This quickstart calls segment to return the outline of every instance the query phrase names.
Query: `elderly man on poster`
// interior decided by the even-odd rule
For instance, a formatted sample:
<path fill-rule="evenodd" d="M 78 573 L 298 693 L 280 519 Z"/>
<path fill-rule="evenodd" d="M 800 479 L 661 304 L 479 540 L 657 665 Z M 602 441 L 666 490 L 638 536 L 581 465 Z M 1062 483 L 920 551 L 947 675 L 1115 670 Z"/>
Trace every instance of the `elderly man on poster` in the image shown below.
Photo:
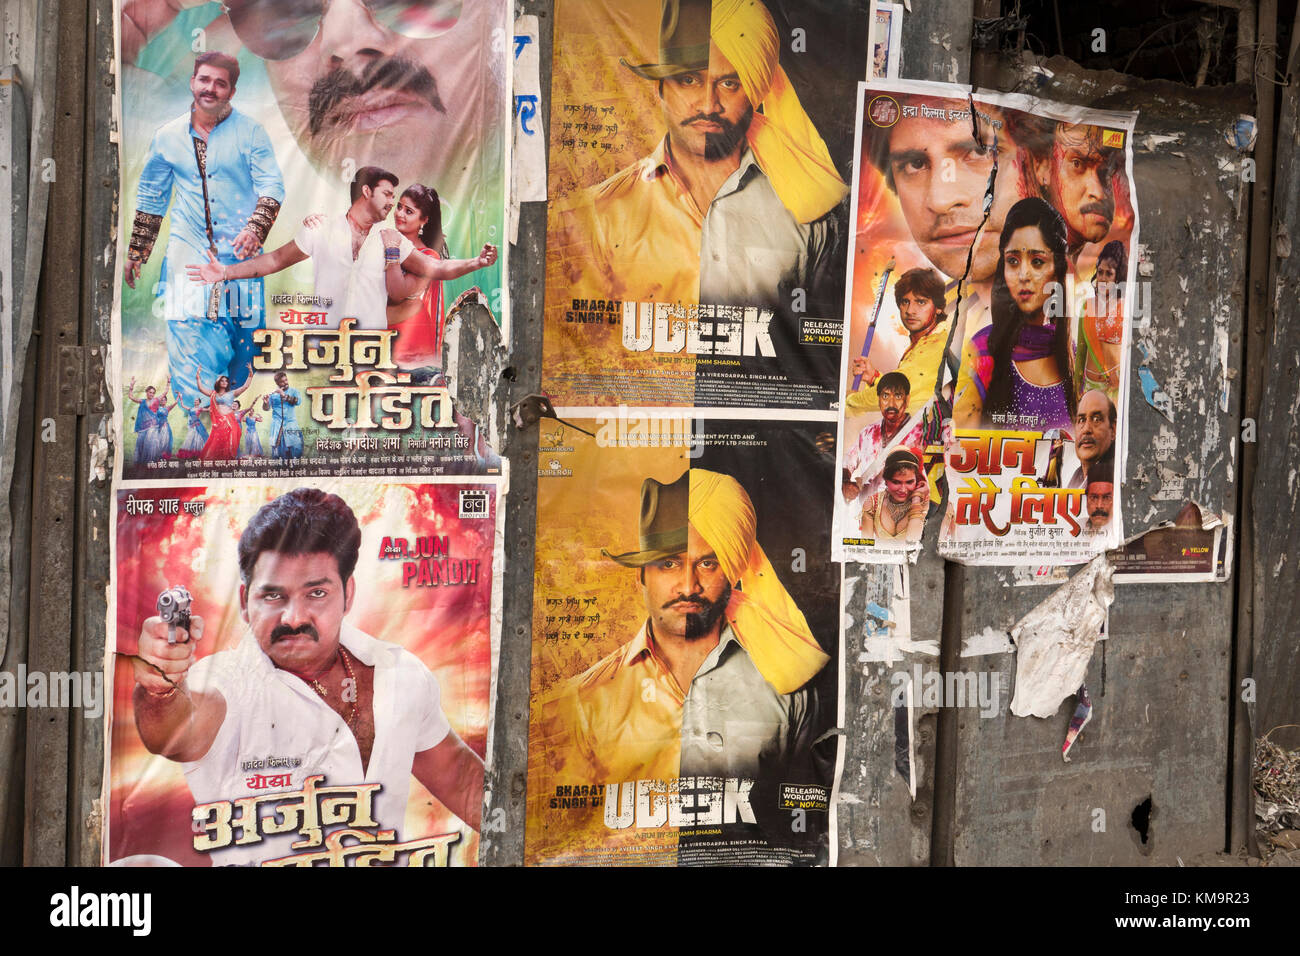
<path fill-rule="evenodd" d="M 270 232 L 286 194 L 283 178 L 267 133 L 260 124 L 231 106 L 241 70 L 235 58 L 213 50 L 196 57 L 190 85 L 194 98 L 190 111 L 159 127 L 152 139 L 137 188 L 136 209 L 124 269 L 124 279 L 132 289 L 149 259 L 170 207 L 170 229 L 160 286 L 165 317 L 169 373 L 183 407 L 190 407 L 198 396 L 193 386 L 196 371 L 229 375 L 235 387 L 244 384 L 253 350 L 251 333 L 266 326 L 262 280 L 247 279 L 221 290 L 207 289 L 187 276 L 187 267 L 213 259 L 229 265 L 257 252 Z"/>
<path fill-rule="evenodd" d="M 809 683 L 829 661 L 756 539 L 757 518 L 749 496 L 734 477 L 692 468 L 669 485 L 647 478 L 641 488 L 640 550 L 619 554 L 601 552 L 621 566 L 636 569 L 648 616 L 633 638 L 580 674 L 560 685 L 542 703 L 542 722 L 531 753 L 557 771 L 557 781 L 600 784 L 652 778 L 662 780 L 698 775 L 798 782 L 809 764 L 817 697 Z"/>
<path fill-rule="evenodd" d="M 768 8 L 750 0 L 663 0 L 658 62 L 637 65 L 620 60 L 633 75 L 656 84 L 667 134 L 651 154 L 577 197 L 564 222 L 571 267 L 581 273 L 577 284 L 596 296 L 621 299 L 740 304 L 790 308 L 799 289 L 807 298 L 806 310 L 815 314 L 842 305 L 825 281 L 834 263 L 840 206 L 849 191 L 778 59 L 782 41 Z"/>
<path fill-rule="evenodd" d="M 240 617 L 248 628 L 235 647 L 195 661 L 196 645 L 203 636 L 204 620 L 196 615 L 169 640 L 168 625 L 157 615 L 144 620 L 134 661 L 134 711 L 136 727 L 147 750 L 182 764 L 195 804 L 264 795 L 262 778 L 245 772 L 243 764 L 271 755 L 292 771 L 292 790 L 312 774 L 324 774 L 324 786 L 383 782 L 374 799 L 374 814 L 382 827 L 402 831 L 411 775 L 471 828 L 480 826 L 484 763 L 455 733 L 442 710 L 439 683 L 423 662 L 401 646 L 371 637 L 346 622 L 357 588 L 355 571 L 362 534 L 352 509 L 338 495 L 302 487 L 268 503 L 253 516 L 238 541 Z M 288 855 L 292 833 L 212 851 L 213 863 L 247 863 Z"/>

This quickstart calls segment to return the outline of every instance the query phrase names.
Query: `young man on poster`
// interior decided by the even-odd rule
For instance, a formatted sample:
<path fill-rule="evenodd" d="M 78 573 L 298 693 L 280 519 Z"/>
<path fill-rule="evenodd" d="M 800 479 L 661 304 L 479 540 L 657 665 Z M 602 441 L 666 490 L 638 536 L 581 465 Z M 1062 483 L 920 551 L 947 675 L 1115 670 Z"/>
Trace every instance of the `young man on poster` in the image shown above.
<path fill-rule="evenodd" d="M 384 221 L 395 205 L 397 175 L 374 165 L 357 169 L 350 187 L 351 204 L 347 212 L 301 226 L 296 237 L 277 249 L 233 266 L 221 264 L 211 257 L 206 265 L 187 268 L 192 279 L 215 283 L 276 273 L 310 257 L 314 266 L 314 293 L 322 300 L 318 308 L 326 313 L 325 324 L 317 328 L 337 329 L 342 318 L 355 318 L 357 330 L 387 330 L 387 302 L 390 295 L 398 299 L 421 294 L 428 281 L 451 280 L 495 262 L 496 248 L 486 243 L 476 260 L 435 259 L 417 252 L 411 242 L 395 230 L 373 228 Z"/>
<path fill-rule="evenodd" d="M 695 775 L 808 783 L 816 709 L 815 691 L 807 685 L 829 659 L 812 635 L 805 618 L 779 579 L 755 538 L 756 518 L 750 497 L 733 477 L 693 468 L 669 485 L 646 478 L 641 490 L 640 550 L 619 555 L 601 552 L 621 566 L 637 569 L 648 616 L 635 637 L 576 677 L 560 685 L 544 702 L 535 759 L 548 761 L 561 783 L 604 784 L 644 779 L 671 780 Z"/>
<path fill-rule="evenodd" d="M 241 618 L 249 628 L 237 646 L 195 662 L 195 648 L 205 625 L 197 615 L 168 641 L 168 625 L 157 615 L 144 621 L 134 664 L 136 684 L 133 698 L 136 727 L 147 750 L 182 764 L 196 804 L 265 795 L 262 775 L 250 776 L 244 764 L 270 756 L 292 771 L 292 790 L 313 774 L 324 774 L 323 786 L 383 782 L 372 801 L 379 826 L 402 831 L 411 775 L 472 829 L 480 826 L 484 765 L 451 728 L 441 709 L 439 684 L 425 664 L 404 648 L 369 636 L 344 621 L 353 604 L 361 531 L 353 512 L 339 496 L 302 487 L 263 506 L 247 525 L 238 543 Z M 290 854 L 291 833 L 212 852 L 213 863 L 252 862 Z"/>
<path fill-rule="evenodd" d="M 923 419 L 914 419 L 909 410 L 910 381 L 900 371 L 888 372 L 879 378 L 875 389 L 882 420 L 861 429 L 856 442 L 845 451 L 842 487 L 846 500 L 853 500 L 861 491 L 872 495 L 879 487 L 878 474 L 864 473 L 855 479 L 853 474 L 877 459 L 885 448 L 901 433 L 904 433 L 896 446 L 911 449 L 918 457 L 922 457 L 929 442 L 925 434 Z"/>
<path fill-rule="evenodd" d="M 240 72 L 235 58 L 213 51 L 197 56 L 190 85 L 194 98 L 190 112 L 160 127 L 153 137 L 138 184 L 136 211 L 124 269 L 124 279 L 132 289 L 151 253 L 170 207 L 170 231 L 161 280 L 169 372 L 183 406 L 190 407 L 197 396 L 193 384 L 196 370 L 229 375 L 236 386 L 243 384 L 253 350 L 252 331 L 266 327 L 262 282 L 249 279 L 212 294 L 187 275 L 188 269 L 209 259 L 230 265 L 260 250 L 286 196 L 283 180 L 269 138 L 261 125 L 231 106 Z"/>
<path fill-rule="evenodd" d="M 840 294 L 827 283 L 834 262 L 841 203 L 849 191 L 778 60 L 782 42 L 771 14 L 762 3 L 733 0 L 663 0 L 658 62 L 638 65 L 620 60 L 636 76 L 656 84 L 667 135 L 651 154 L 580 196 L 565 216 L 572 268 L 584 270 L 577 284 L 587 293 L 602 298 L 748 305 L 789 310 L 797 289 L 807 300 L 804 310 L 814 315 L 838 313 Z"/>
<path fill-rule="evenodd" d="M 891 108 L 887 129 L 870 124 L 863 133 L 872 137 L 867 153 L 898 200 L 907 227 L 921 252 L 949 279 L 964 277 L 971 248 L 970 280 L 978 283 L 990 279 L 999 259 L 998 241 L 1006 213 L 1020 196 L 1013 167 L 1015 153 L 1000 109 L 978 103 L 980 140 L 976 138 L 970 115 L 949 115 L 953 110 L 966 114 L 970 105 L 964 100 L 899 95 L 904 104 L 919 111 L 922 106 L 943 116 L 928 116 L 923 113 L 901 116 Z M 983 206 L 996 157 L 999 166 L 988 221 L 982 234 Z M 867 91 L 868 103 L 876 96 L 889 96 Z M 955 287 L 949 297 L 955 300 Z"/>
<path fill-rule="evenodd" d="M 923 408 L 932 392 L 928 385 L 935 380 L 949 333 L 950 322 L 945 312 L 945 282 L 934 269 L 914 268 L 900 276 L 895 286 L 894 295 L 901 321 L 909 336 L 909 343 L 898 360 L 894 371 L 904 375 L 909 383 L 915 381 L 924 385 L 909 398 L 908 411 L 914 414 Z M 880 408 L 871 388 L 863 388 L 846 396 L 846 406 L 856 411 L 876 411 Z M 863 383 L 868 386 L 875 385 L 881 374 L 865 356 L 856 356 L 851 360 L 850 375 L 863 375 Z"/>

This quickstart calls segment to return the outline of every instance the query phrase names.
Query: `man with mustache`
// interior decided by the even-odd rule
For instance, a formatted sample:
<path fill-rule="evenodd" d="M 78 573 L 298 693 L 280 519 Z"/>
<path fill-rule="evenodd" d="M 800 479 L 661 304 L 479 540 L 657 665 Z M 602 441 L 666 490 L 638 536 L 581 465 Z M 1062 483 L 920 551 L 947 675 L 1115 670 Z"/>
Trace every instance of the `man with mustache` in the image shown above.
<path fill-rule="evenodd" d="M 358 168 L 351 185 L 351 205 L 345 213 L 304 224 L 293 239 L 273 251 L 230 267 L 210 257 L 206 265 L 187 268 L 192 279 L 213 284 L 275 273 L 311 257 L 315 268 L 315 294 L 322 301 L 311 310 L 325 312 L 325 323 L 314 327 L 336 329 L 343 318 L 354 318 L 359 330 L 387 330 L 387 298 L 402 298 L 422 290 L 423 280 L 451 280 L 495 261 L 496 248 L 487 244 L 475 260 L 434 259 L 417 252 L 412 243 L 394 229 L 374 229 L 393 210 L 398 182 L 396 175 L 378 166 Z"/>
<path fill-rule="evenodd" d="M 1117 431 L 1117 408 L 1105 392 L 1099 389 L 1091 389 L 1082 395 L 1077 405 L 1074 426 L 1074 446 L 1079 465 L 1065 486 L 1071 488 L 1085 488 L 1092 469 L 1113 459 L 1113 447 Z"/>
<path fill-rule="evenodd" d="M 924 421 L 909 414 L 910 383 L 904 373 L 893 371 L 879 377 L 875 388 L 881 420 L 863 428 L 854 443 L 845 453 L 842 491 L 846 501 L 854 501 L 860 493 L 873 494 L 880 490 L 881 472 L 879 459 L 887 448 L 908 448 L 921 460 L 929 441 L 925 433 Z"/>
<path fill-rule="evenodd" d="M 530 747 L 530 759 L 544 761 L 558 783 L 601 784 L 651 778 L 665 780 L 694 775 L 780 779 L 788 783 L 808 761 L 816 715 L 814 693 L 807 685 L 828 660 L 755 538 L 756 519 L 750 497 L 733 477 L 702 469 L 690 469 L 669 485 L 647 478 L 641 488 L 640 550 L 619 554 L 601 553 L 623 567 L 636 569 L 648 616 L 634 638 L 543 698 Z"/>
<path fill-rule="evenodd" d="M 1108 529 L 1113 512 L 1114 488 L 1113 465 L 1109 461 L 1096 464 L 1090 471 L 1085 490 L 1085 502 L 1088 515 L 1085 534 L 1104 534 Z"/>
<path fill-rule="evenodd" d="M 1015 137 L 1025 151 L 1028 161 L 1022 164 L 1022 175 L 1030 187 L 1058 210 L 1067 225 L 1067 254 L 1073 268 L 1085 244 L 1102 242 L 1110 230 L 1115 214 L 1115 182 L 1123 172 L 1124 152 L 1122 148 L 1102 145 L 1104 130 L 1099 126 L 1052 121 L 1026 114 L 1019 118 Z"/>
<path fill-rule="evenodd" d="M 471 236 L 493 237 L 486 231 L 496 214 L 479 213 L 469 189 L 503 178 L 508 89 L 505 81 L 510 45 L 510 6 L 501 0 L 400 0 L 379 4 L 356 0 L 285 3 L 278 0 L 232 0 L 223 4 L 224 15 L 206 24 L 207 37 L 232 36 L 263 61 L 270 86 L 284 119 L 306 157 L 322 176 L 337 182 L 340 170 L 378 164 L 394 171 L 401 181 L 435 183 L 457 213 L 447 221 L 448 243 L 453 250 L 470 247 Z M 128 0 L 122 7 L 122 62 L 133 63 L 146 43 L 175 20 L 179 9 L 200 6 L 204 0 Z M 467 185 L 463 194 L 455 180 Z"/>
<path fill-rule="evenodd" d="M 374 819 L 401 836 L 411 775 L 472 829 L 480 826 L 484 765 L 451 728 L 441 708 L 438 682 L 422 661 L 398 645 L 375 639 L 345 622 L 358 586 L 353 576 L 362 536 L 353 512 L 339 496 L 303 487 L 269 502 L 255 514 L 238 541 L 240 617 L 248 628 L 236 646 L 195 661 L 195 649 L 204 632 L 203 618 L 194 614 L 188 629 L 176 627 L 174 643 L 168 643 L 168 625 L 155 615 L 144 622 L 134 663 L 136 685 L 133 698 L 136 727 L 147 750 L 182 764 L 195 804 L 266 795 L 263 775 L 249 773 L 242 764 L 272 756 L 286 760 L 273 774 L 292 774 L 286 792 L 301 788 L 306 776 L 324 774 L 323 787 L 379 781 L 384 785 L 373 797 Z M 213 864 L 248 863 L 288 855 L 297 832 L 212 852 Z"/>
<path fill-rule="evenodd" d="M 815 315 L 838 313 L 843 304 L 829 282 L 847 188 L 779 63 L 782 40 L 765 5 L 747 0 L 663 0 L 658 62 L 638 65 L 621 61 L 635 76 L 655 83 L 667 135 L 650 155 L 577 197 L 569 208 L 561 210 L 568 266 L 577 274 L 575 291 L 605 299 L 751 305 L 790 310 L 798 288 L 806 298 L 803 310 Z"/>
<path fill-rule="evenodd" d="M 243 385 L 252 353 L 252 332 L 266 326 L 262 281 L 253 279 L 231 284 L 213 295 L 187 276 L 187 268 L 209 258 L 230 265 L 258 251 L 276 219 L 286 190 L 269 138 L 260 124 L 231 106 L 240 72 L 236 59 L 213 50 L 196 57 L 190 88 L 194 98 L 190 111 L 159 128 L 151 141 L 138 186 L 136 209 L 123 275 L 132 289 L 147 263 L 170 207 L 170 230 L 160 284 L 166 329 L 169 373 L 184 407 L 194 404 L 194 375 L 200 368 L 230 375 L 235 386 Z"/>

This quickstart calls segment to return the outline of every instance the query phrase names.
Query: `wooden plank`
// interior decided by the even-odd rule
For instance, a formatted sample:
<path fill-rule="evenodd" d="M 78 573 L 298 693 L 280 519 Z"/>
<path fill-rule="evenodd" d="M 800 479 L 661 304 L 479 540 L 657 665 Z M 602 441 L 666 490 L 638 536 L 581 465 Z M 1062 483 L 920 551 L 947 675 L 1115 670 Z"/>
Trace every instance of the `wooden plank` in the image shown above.
<path fill-rule="evenodd" d="M 538 428 L 518 431 L 511 422 L 503 418 L 501 452 L 510 461 L 511 483 L 506 505 L 505 539 L 506 543 L 500 658 L 493 735 L 493 762 L 486 781 L 488 792 L 480 852 L 481 865 L 518 866 L 523 863 L 530 680 L 532 604 L 536 510 Z M 497 415 L 527 394 L 539 392 L 547 209 L 540 203 L 521 204 L 517 245 L 510 247 L 511 342 L 507 369 L 495 393 Z M 540 115 L 549 117 L 553 3 L 549 0 L 518 0 L 515 15 L 538 15 L 541 88 Z M 488 829 L 497 808 L 501 829 Z"/>
<path fill-rule="evenodd" d="M 79 339 L 80 287 L 75 278 L 81 262 L 81 230 L 67 227 L 82 220 L 82 201 L 85 59 L 86 7 L 60 2 L 57 9 L 58 50 L 72 52 L 60 59 L 59 80 L 51 118 L 54 126 L 53 152 L 58 178 L 51 184 L 50 225 L 40 283 L 41 302 L 36 415 L 39 420 L 52 419 L 57 441 L 34 443 L 33 524 L 42 531 L 41 546 L 32 552 L 31 614 L 28 641 L 28 671 L 65 672 L 71 669 L 72 600 L 75 565 L 77 422 L 75 415 L 58 415 L 57 359 L 60 346 L 75 345 Z M 45 706 L 27 710 L 24 858 L 25 865 L 63 865 L 67 863 L 68 761 L 69 711 Z"/>
<path fill-rule="evenodd" d="M 956 860 L 957 864 L 1168 863 L 1224 848 L 1233 616 L 1232 584 L 1218 585 L 1119 585 L 1111 614 L 1111 638 L 1095 655 L 1087 675 L 1096 710 L 1067 764 L 1059 756 L 1073 704 L 1070 698 L 1053 718 L 960 718 Z M 1060 57 L 1045 64 L 1056 75 L 1041 94 L 1045 99 L 1140 111 L 1133 159 L 1143 243 L 1153 264 L 1150 328 L 1137 330 L 1135 340 L 1151 347 L 1151 369 L 1174 401 L 1173 422 L 1168 422 L 1143 401 L 1135 373 L 1130 380 L 1128 464 L 1124 503 L 1125 529 L 1131 534 L 1173 516 L 1185 497 L 1230 514 L 1235 510 L 1235 449 L 1240 413 L 1236 374 L 1240 368 L 1246 229 L 1243 183 L 1232 171 L 1238 158 L 1222 134 L 1237 113 L 1251 110 L 1245 89 L 1207 90 L 1083 70 Z M 1051 592 L 1046 587 L 1012 587 L 1010 571 L 971 568 L 963 608 L 966 634 L 1006 629 Z M 1150 841 L 1144 846 L 1130 824 L 1131 811 L 1150 794 L 1155 808 Z M 1010 655 L 963 660 L 965 666 L 994 670 L 1007 688 L 1014 675 L 1014 657 Z M 1215 340 L 1220 329 L 1228 337 L 1227 369 L 1223 367 Z M 1106 831 L 1093 831 L 1095 809 L 1106 811 Z M 1218 397 L 1226 384 L 1229 405 L 1221 412 Z M 1177 136 L 1160 146 L 1150 136 Z"/>
<path fill-rule="evenodd" d="M 1260 126 L 1255 152 L 1256 180 L 1251 192 L 1251 208 L 1243 385 L 1243 418 L 1257 419 L 1262 400 L 1271 322 L 1271 306 L 1267 285 L 1272 242 L 1273 172 L 1275 84 L 1256 80 L 1257 113 L 1266 119 Z M 1234 686 L 1252 673 L 1254 618 L 1257 603 L 1256 574 L 1263 568 L 1255 560 L 1255 534 L 1259 513 L 1254 502 L 1258 442 L 1244 443 L 1241 449 L 1239 573 L 1238 586 L 1239 597 L 1234 658 Z M 1245 702 L 1236 690 L 1231 696 L 1232 729 L 1229 849 L 1254 848 L 1253 802 L 1250 781 L 1254 745 Z M 1261 0 L 1256 13 L 1260 46 L 1254 70 L 1260 76 L 1272 78 L 1276 71 L 1276 0 Z"/>
<path fill-rule="evenodd" d="M 1300 406 L 1300 250 L 1292 251 L 1300 235 L 1300 185 L 1294 172 L 1300 162 L 1300 95 L 1294 83 L 1282 90 L 1276 168 L 1283 172 L 1276 177 L 1273 232 L 1275 243 L 1266 294 L 1274 312 L 1262 376 L 1263 392 L 1257 423 L 1257 469 L 1255 477 L 1253 671 L 1257 694 L 1252 723 L 1256 738 L 1283 724 L 1300 722 L 1300 568 L 1295 529 L 1300 526 L 1300 431 L 1296 427 L 1297 410 Z M 1294 77 L 1300 69 L 1300 13 L 1298 9 L 1286 71 Z M 1300 734 L 1294 730 L 1279 742 L 1294 748 L 1300 741 Z"/>
<path fill-rule="evenodd" d="M 88 348 L 98 347 L 104 355 L 111 336 L 114 283 L 119 275 L 116 256 L 118 153 L 110 138 L 112 127 L 113 0 L 94 0 L 84 59 L 94 67 L 86 74 L 85 161 L 83 237 L 81 341 Z M 73 669 L 86 674 L 103 672 L 107 629 L 107 590 L 110 574 L 110 542 L 111 403 L 97 415 L 89 402 L 86 415 L 78 423 L 76 588 Z M 92 720 L 82 708 L 71 713 L 68 864 L 93 867 L 99 863 L 103 815 L 98 808 L 104 764 L 104 713 Z M 105 382 L 87 381 L 90 391 L 107 399 Z M 104 682 L 104 708 L 111 706 L 111 686 Z"/>

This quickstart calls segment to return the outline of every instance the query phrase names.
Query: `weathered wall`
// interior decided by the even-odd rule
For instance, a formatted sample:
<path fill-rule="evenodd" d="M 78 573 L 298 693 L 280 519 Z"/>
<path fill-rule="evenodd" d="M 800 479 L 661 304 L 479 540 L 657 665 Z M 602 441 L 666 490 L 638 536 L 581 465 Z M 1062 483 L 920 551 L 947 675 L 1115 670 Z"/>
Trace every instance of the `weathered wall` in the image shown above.
<path fill-rule="evenodd" d="M 1069 697 L 1053 719 L 1016 718 L 1006 711 L 991 720 L 960 718 L 955 861 L 959 864 L 1165 864 L 1223 848 L 1228 756 L 1228 719 L 1234 613 L 1232 583 L 1217 585 L 1118 585 L 1110 614 L 1110 638 L 1094 652 L 1087 679 L 1095 711 L 1066 765 L 1059 755 L 1074 703 Z M 1236 369 L 1240 368 L 1248 205 L 1236 155 L 1222 135 L 1236 113 L 1251 111 L 1246 88 L 1199 90 L 1079 69 L 1062 59 L 1044 64 L 1055 76 L 1035 92 L 1047 99 L 1104 108 L 1139 110 L 1133 156 L 1142 243 L 1152 264 L 1149 324 L 1135 329 L 1134 368 L 1149 347 L 1151 369 L 1174 403 L 1170 422 L 1145 402 L 1135 374 L 1131 374 L 1124 521 L 1129 535 L 1174 516 L 1185 497 L 1228 515 L 1236 510 L 1234 441 L 1240 416 Z M 1008 587 L 1013 574 L 999 569 L 967 568 L 962 633 L 1006 629 L 1048 595 L 1047 587 Z M 1132 810 L 1150 795 L 1154 812 L 1145 846 L 1130 822 Z M 1014 655 L 981 658 L 977 666 L 998 668 L 1005 687 L 1014 683 Z M 1027 73 L 1005 72 L 1002 88 L 1031 83 Z M 1094 808 L 1105 810 L 1105 832 L 1093 832 Z M 1226 366 L 1217 345 L 1219 335 L 1227 342 Z M 1218 403 L 1226 384 L 1227 409 Z"/>

